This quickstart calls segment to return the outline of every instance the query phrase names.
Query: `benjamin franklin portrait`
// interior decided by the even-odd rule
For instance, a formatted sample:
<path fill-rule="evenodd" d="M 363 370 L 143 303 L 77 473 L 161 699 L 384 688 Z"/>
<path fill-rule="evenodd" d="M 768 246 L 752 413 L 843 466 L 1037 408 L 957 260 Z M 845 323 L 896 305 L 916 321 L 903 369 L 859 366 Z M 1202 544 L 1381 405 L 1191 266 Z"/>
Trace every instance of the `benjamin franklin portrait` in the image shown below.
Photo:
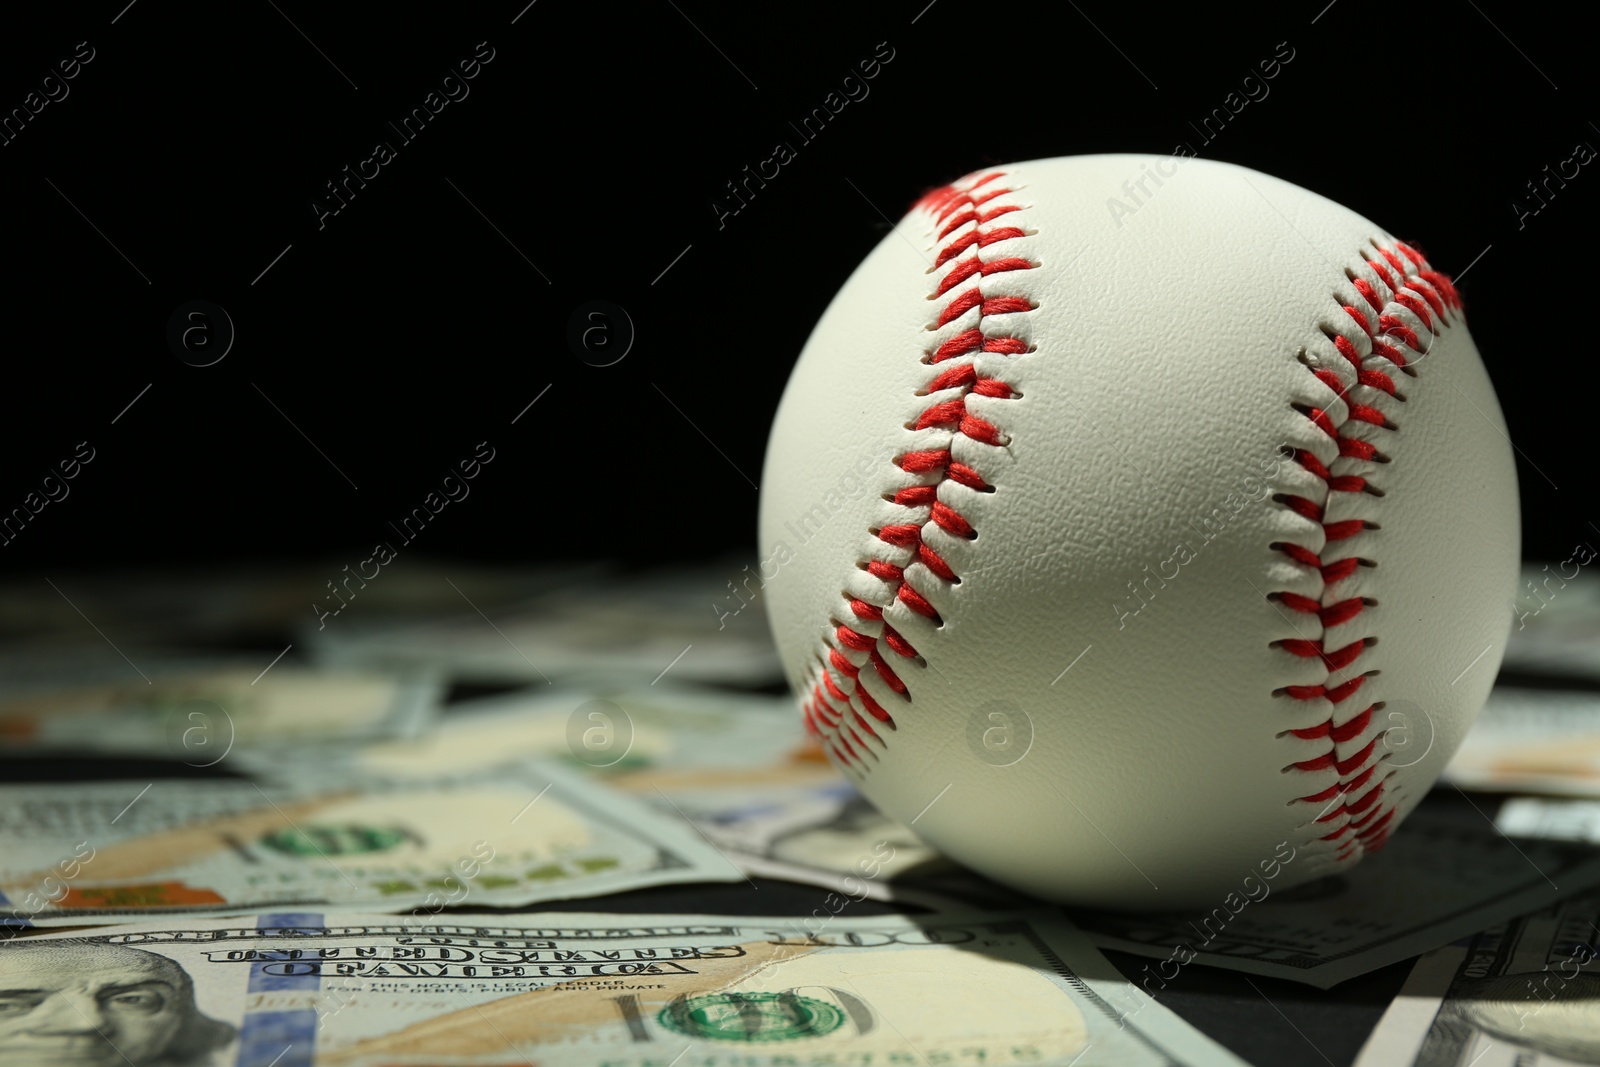
<path fill-rule="evenodd" d="M 195 1002 L 191 978 L 180 965 L 161 955 L 133 948 L 88 942 L 32 941 L 23 939 L 0 946 L 0 1065 L 25 1067 L 209 1067 L 213 1052 L 232 1043 L 237 1029 L 201 1014 Z"/>

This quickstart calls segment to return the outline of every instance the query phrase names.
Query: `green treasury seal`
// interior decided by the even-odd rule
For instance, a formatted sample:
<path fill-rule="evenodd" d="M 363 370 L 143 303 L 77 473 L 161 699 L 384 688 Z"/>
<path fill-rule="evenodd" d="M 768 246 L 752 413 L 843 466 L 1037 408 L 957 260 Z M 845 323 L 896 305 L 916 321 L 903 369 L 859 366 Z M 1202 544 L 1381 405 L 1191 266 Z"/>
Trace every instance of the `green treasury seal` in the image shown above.
<path fill-rule="evenodd" d="M 709 1038 L 733 1041 L 774 1041 L 821 1036 L 831 1033 L 843 1024 L 846 1015 L 840 1008 L 825 1001 L 790 993 L 731 992 L 676 999 L 658 1014 L 658 1022 L 668 1029 L 692 1038 Z"/>

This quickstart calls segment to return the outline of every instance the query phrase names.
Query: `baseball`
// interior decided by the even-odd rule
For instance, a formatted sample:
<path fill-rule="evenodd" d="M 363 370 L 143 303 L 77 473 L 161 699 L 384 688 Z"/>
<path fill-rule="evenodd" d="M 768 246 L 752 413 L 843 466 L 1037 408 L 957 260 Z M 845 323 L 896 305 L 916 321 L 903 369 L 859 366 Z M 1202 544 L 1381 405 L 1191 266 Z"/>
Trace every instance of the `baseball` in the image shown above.
<path fill-rule="evenodd" d="M 1121 909 L 1215 908 L 1338 872 L 1380 849 L 1436 779 L 1486 699 L 1505 643 L 1517 578 L 1519 522 L 1511 443 L 1454 285 L 1416 247 L 1322 196 L 1244 167 L 1178 156 L 1094 155 L 985 168 L 924 196 L 857 268 L 821 317 L 792 372 L 774 423 L 761 484 L 760 545 L 774 635 L 809 729 L 869 799 L 954 859 L 998 881 L 1052 901 Z"/>

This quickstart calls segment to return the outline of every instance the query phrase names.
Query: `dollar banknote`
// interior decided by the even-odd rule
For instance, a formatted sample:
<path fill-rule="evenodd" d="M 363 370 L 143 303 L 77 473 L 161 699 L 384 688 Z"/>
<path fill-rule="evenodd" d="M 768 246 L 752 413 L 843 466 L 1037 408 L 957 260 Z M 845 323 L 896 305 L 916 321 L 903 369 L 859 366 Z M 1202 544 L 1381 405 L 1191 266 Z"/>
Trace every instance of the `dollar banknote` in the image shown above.
<path fill-rule="evenodd" d="M 245 565 L 233 560 L 219 567 L 198 560 L 177 570 L 141 569 L 114 570 L 48 581 L 37 576 L 0 578 L 0 641 L 27 645 L 40 653 L 79 644 L 123 662 L 104 639 L 109 639 L 143 667 L 136 644 L 181 647 L 282 647 L 286 634 L 321 611 L 339 610 L 327 626 L 358 620 L 418 620 L 461 609 L 469 602 L 491 614 L 556 590 L 607 580 L 606 566 L 572 561 L 546 567 L 443 563 L 406 552 L 399 542 L 396 562 L 362 578 L 360 564 L 373 554 L 371 545 L 316 562 Z"/>
<path fill-rule="evenodd" d="M 528 757 L 559 759 L 612 780 L 635 772 L 690 768 L 720 771 L 755 782 L 777 773 L 785 779 L 810 780 L 835 775 L 818 747 L 808 739 L 791 699 L 731 693 L 702 686 L 661 684 L 583 688 L 533 686 L 498 696 L 461 701 L 426 736 L 367 744 L 356 750 L 329 751 L 326 755 L 352 773 L 390 778 L 424 777 L 444 771 L 467 771 Z M 295 766 L 261 769 L 293 774 Z"/>
<path fill-rule="evenodd" d="M 646 684 L 662 677 L 753 686 L 781 681 L 782 673 L 764 616 L 756 576 L 750 565 L 731 562 L 592 581 L 488 614 L 464 602 L 451 615 L 423 622 L 371 619 L 307 620 L 301 637 L 320 663 L 331 666 L 393 667 L 426 665 L 440 670 L 451 678 L 477 682 L 546 684 L 575 681 L 611 681 L 625 677 Z"/>
<path fill-rule="evenodd" d="M 1467 789 L 1513 792 L 1522 791 L 1600 797 L 1600 692 L 1530 689 L 1497 686 L 1491 693 L 1488 702 L 1444 772 L 1443 780 Z"/>
<path fill-rule="evenodd" d="M 506 1067 L 538 1063 L 543 1067 L 776 1067 L 780 1065 L 971 1064 L 1051 1067 L 1242 1067 L 1242 1061 L 1136 990 L 1068 924 L 1047 914 L 997 914 L 918 920 L 902 916 L 836 917 L 810 926 L 795 918 L 558 913 L 413 919 L 301 909 L 233 919 L 144 924 L 24 938 L 0 947 L 0 1063 L 263 1067 Z"/>
<path fill-rule="evenodd" d="M 881 812 L 837 772 L 805 780 L 750 780 L 704 770 L 639 771 L 617 778 L 615 784 L 634 793 L 664 813 L 675 813 L 691 821 L 727 858 L 751 875 L 820 886 L 836 892 L 945 910 L 964 907 L 1003 908 L 1037 906 L 1037 900 L 993 883 L 946 858 L 907 826 Z"/>
<path fill-rule="evenodd" d="M 305 760 L 259 767 L 262 773 L 355 774 L 401 780 L 449 771 L 465 772 L 527 757 L 555 757 L 636 796 L 670 819 L 687 820 L 745 873 L 928 906 L 1016 907 L 1031 901 L 980 878 L 941 856 L 911 829 L 878 811 L 833 767 L 806 732 L 789 698 L 729 694 L 703 687 L 662 685 L 546 692 L 541 687 L 460 703 L 425 737 L 374 743 L 327 755 L 334 766 L 317 769 Z"/>
<path fill-rule="evenodd" d="M 1600 575 L 1594 566 L 1599 536 L 1577 544 L 1565 559 L 1546 564 L 1524 563 L 1517 594 L 1511 606 L 1511 625 L 1501 670 L 1588 679 L 1600 679 Z"/>
<path fill-rule="evenodd" d="M 1356 1067 L 1548 1067 L 1600 1063 L 1600 943 L 1600 894 L 1583 894 L 1494 926 L 1423 955 L 1359 1054 Z"/>
<path fill-rule="evenodd" d="M 0 660 L 0 739 L 11 749 L 58 749 L 163 756 L 196 766 L 215 765 L 238 748 L 414 736 L 433 718 L 442 687 L 435 677 L 414 671 L 401 675 L 361 670 L 316 670 L 292 663 L 195 654 L 140 654 L 137 667 L 104 648 L 50 654 L 10 652 Z M 284 754 L 274 749 L 268 760 L 281 760 Z"/>
<path fill-rule="evenodd" d="M 1142 915 L 1071 911 L 1072 917 L 1096 944 L 1158 959 L 1143 970 L 1139 979 L 1157 991 L 1190 961 L 1298 981 L 1323 988 L 1447 943 L 1499 921 L 1552 905 L 1553 901 L 1600 886 L 1600 853 L 1585 845 L 1560 840 L 1508 839 L 1471 803 L 1424 803 L 1412 813 L 1383 850 L 1346 871 L 1282 891 L 1254 871 L 1241 871 L 1241 887 L 1210 909 L 1193 913 Z M 1272 857 L 1279 876 L 1298 861 L 1290 848 Z"/>
<path fill-rule="evenodd" d="M 1504 801 L 1495 817 L 1496 826 L 1505 834 L 1512 837 L 1547 838 L 1600 844 L 1600 800 L 1558 799 L 1538 797 L 1513 797 Z"/>
<path fill-rule="evenodd" d="M 231 780 L 124 781 L 0 787 L 0 924 L 16 927 L 103 923 L 163 913 L 229 913 L 288 905 L 434 911 L 447 906 L 515 906 L 685 881 L 739 881 L 744 876 L 682 821 L 663 817 L 635 799 L 549 763 L 507 766 L 496 771 L 397 783 L 342 781 L 288 788 Z"/>

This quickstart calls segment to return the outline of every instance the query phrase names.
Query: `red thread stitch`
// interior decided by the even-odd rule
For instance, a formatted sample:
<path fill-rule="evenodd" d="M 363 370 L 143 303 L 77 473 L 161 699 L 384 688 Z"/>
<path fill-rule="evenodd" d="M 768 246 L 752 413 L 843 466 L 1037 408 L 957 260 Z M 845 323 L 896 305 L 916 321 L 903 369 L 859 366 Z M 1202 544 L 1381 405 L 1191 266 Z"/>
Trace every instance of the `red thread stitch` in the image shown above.
<path fill-rule="evenodd" d="M 940 366 L 961 356 L 984 354 L 1021 355 L 1030 349 L 1020 338 L 990 334 L 985 327 L 989 316 L 1030 312 L 1034 305 L 1024 296 L 984 295 L 979 286 L 962 284 L 998 274 L 1034 269 L 1035 263 L 1016 255 L 985 259 L 982 251 L 991 245 L 1028 236 L 1026 230 L 1007 217 L 1004 225 L 985 227 L 995 219 L 1023 210 L 1018 204 L 985 205 L 1013 191 L 998 183 L 1004 172 L 994 172 L 929 192 L 916 206 L 933 216 L 939 243 L 934 268 L 949 266 L 930 298 L 947 298 L 934 326 L 941 327 L 977 309 L 976 324 L 942 343 L 925 361 L 940 368 L 918 395 L 960 390 L 959 396 L 929 405 L 914 422 L 915 429 L 940 428 L 991 446 L 1003 443 L 1000 427 L 967 411 L 966 397 L 971 394 L 998 399 L 1015 399 L 1015 391 L 1001 379 L 980 376 L 971 361 Z M 916 650 L 884 620 L 884 607 L 843 593 L 851 621 L 833 620 L 833 638 L 816 670 L 820 676 L 802 706 L 807 727 L 843 763 L 861 768 L 864 754 L 877 755 L 865 737 L 884 743 L 862 711 L 880 725 L 894 730 L 894 718 L 858 683 L 861 670 L 867 663 L 890 690 L 908 703 L 912 698 L 882 648 L 900 658 L 916 659 Z M 885 544 L 915 550 L 915 557 L 939 580 L 953 585 L 961 581 L 951 566 L 921 539 L 928 522 L 957 538 L 977 536 L 969 520 L 937 497 L 939 488 L 947 480 L 982 492 L 991 488 L 976 469 L 954 459 L 949 448 L 906 452 L 896 462 L 903 472 L 922 475 L 937 473 L 938 480 L 898 490 L 892 503 L 921 512 L 914 520 L 886 525 L 873 532 Z M 928 599 L 905 580 L 903 567 L 865 558 L 860 566 L 885 584 L 888 598 L 937 623 L 942 621 Z M 866 663 L 857 665 L 845 653 L 866 653 Z M 863 623 L 874 623 L 881 633 L 873 635 Z"/>
<path fill-rule="evenodd" d="M 1395 428 L 1378 408 L 1357 403 L 1349 393 L 1358 384 L 1402 402 L 1392 373 L 1417 374 L 1410 362 L 1428 352 L 1406 314 L 1431 336 L 1463 309 L 1460 295 L 1447 275 L 1432 269 L 1418 251 L 1397 241 L 1391 249 L 1373 242 L 1377 257 L 1365 260 L 1376 280 L 1350 278 L 1362 306 L 1339 304 L 1361 331 L 1369 354 L 1341 334 L 1328 333 L 1354 381 L 1347 382 L 1332 370 L 1311 368 L 1312 374 L 1336 396 L 1344 413 L 1300 407 L 1303 414 L 1337 443 L 1338 457 L 1380 463 L 1389 461 L 1373 444 L 1343 435 L 1344 426 L 1362 422 L 1390 432 Z M 948 186 L 926 195 L 917 205 L 935 216 L 941 242 L 971 223 L 972 229 L 939 248 L 936 266 L 958 260 L 937 285 L 933 296 L 948 298 L 935 323 L 940 328 L 977 308 L 981 321 L 943 343 L 925 361 L 935 365 L 972 353 L 1021 354 L 1029 348 L 1020 338 L 986 336 L 982 318 L 1033 310 L 1029 299 L 1019 296 L 985 296 L 976 285 L 946 296 L 970 279 L 1035 267 L 1023 257 L 981 258 L 987 245 L 1027 235 L 1012 225 L 982 230 L 992 219 L 1021 210 L 1016 204 L 978 210 L 1010 189 L 991 185 L 1004 174 L 996 171 L 964 185 Z M 1360 691 L 1369 671 L 1335 685 L 1287 686 L 1277 691 L 1293 700 L 1327 700 L 1331 708 L 1324 722 L 1286 732 L 1305 740 L 1327 739 L 1329 747 L 1322 755 L 1293 764 L 1285 770 L 1337 771 L 1339 782 L 1297 800 L 1328 805 L 1313 822 L 1336 825 L 1320 839 L 1338 843 L 1336 862 L 1383 847 L 1395 818 L 1395 798 L 1375 756 L 1380 731 L 1351 755 L 1340 759 L 1339 746 L 1358 742 L 1370 731 L 1381 702 L 1371 704 L 1341 725 L 1334 722 L 1334 709 Z M 863 712 L 893 730 L 893 717 L 859 683 L 860 669 L 868 663 L 891 690 L 909 702 L 907 688 L 880 650 L 880 643 L 902 658 L 915 658 L 916 650 L 883 619 L 883 607 L 843 593 L 850 615 L 882 630 L 878 637 L 834 619 L 836 646 L 828 646 L 803 709 L 807 726 L 841 763 L 863 769 L 876 753 L 862 734 L 884 743 Z M 948 480 L 982 491 L 989 487 L 977 470 L 954 461 L 949 448 L 904 453 L 897 462 L 909 474 L 939 473 L 938 482 L 902 489 L 893 500 L 902 507 L 930 510 L 917 522 L 895 523 L 873 531 L 885 544 L 916 548 L 916 557 L 942 582 L 960 582 L 952 568 L 920 539 L 927 521 L 957 536 L 973 534 L 970 522 L 937 499 L 938 486 Z M 1000 428 L 966 411 L 968 393 L 1011 399 L 1015 391 L 999 379 L 979 379 L 970 362 L 939 373 L 919 395 L 959 388 L 961 396 L 929 406 L 914 423 L 917 428 L 941 427 L 987 444 L 1000 444 Z M 1278 543 L 1271 546 L 1296 563 L 1317 570 L 1324 590 L 1316 599 L 1284 590 L 1270 595 L 1286 609 L 1316 616 L 1324 630 L 1353 620 L 1371 604 L 1362 598 L 1338 598 L 1334 588 L 1365 562 L 1354 555 L 1330 560 L 1302 544 Z M 1283 640 L 1276 645 L 1295 657 L 1321 659 L 1328 676 L 1352 666 L 1377 639 L 1365 636 L 1328 651 L 1321 640 Z M 863 560 L 860 567 L 885 584 L 888 597 L 937 622 L 942 622 L 929 600 L 905 581 L 903 567 L 879 560 Z M 1322 526 L 1327 549 L 1371 527 L 1361 518 L 1326 523 L 1326 504 L 1286 494 L 1278 501 Z M 1311 451 L 1297 450 L 1292 458 L 1326 485 L 1327 494 L 1373 492 L 1366 477 L 1333 473 Z M 868 653 L 864 664 L 853 663 L 840 649 Z"/>
<path fill-rule="evenodd" d="M 1448 276 L 1431 269 L 1418 251 L 1398 241 L 1392 249 L 1373 243 L 1378 256 L 1365 260 L 1378 282 L 1351 276 L 1351 284 L 1367 308 L 1340 303 L 1368 340 L 1372 351 L 1364 358 L 1354 342 L 1329 330 L 1335 349 L 1347 364 L 1350 382 L 1328 368 L 1310 368 L 1315 377 L 1332 391 L 1345 409 L 1343 420 L 1326 409 L 1296 407 L 1338 445 L 1338 455 L 1366 462 L 1388 460 L 1372 444 L 1342 436 L 1344 426 L 1359 422 L 1392 431 L 1394 427 L 1377 408 L 1355 402 L 1349 393 L 1360 385 L 1403 401 L 1387 368 L 1371 365 L 1380 361 L 1410 376 L 1417 373 L 1407 362 L 1427 353 L 1415 328 L 1402 317 L 1402 311 L 1414 317 L 1429 336 L 1450 324 L 1449 312 L 1463 309 L 1460 296 Z M 1357 752 L 1341 760 L 1338 748 L 1366 736 L 1382 703 L 1374 703 L 1340 726 L 1333 721 L 1337 705 L 1355 696 L 1369 674 L 1363 672 L 1334 687 L 1327 684 L 1287 686 L 1277 692 L 1299 701 L 1326 700 L 1330 705 L 1328 719 L 1314 726 L 1287 731 L 1302 740 L 1327 739 L 1330 747 L 1320 756 L 1291 764 L 1289 769 L 1311 772 L 1337 770 L 1339 783 L 1297 800 L 1328 805 L 1314 822 L 1339 824 L 1320 839 L 1340 843 L 1335 853 L 1336 862 L 1383 847 L 1396 814 L 1392 793 L 1386 794 L 1387 776 L 1377 775 L 1383 757 L 1374 759 L 1381 731 L 1373 734 Z M 1307 546 L 1279 542 L 1272 547 L 1300 565 L 1318 570 L 1324 588 L 1316 599 L 1283 590 L 1270 596 L 1289 611 L 1316 616 L 1324 630 L 1351 621 L 1371 605 L 1365 598 L 1339 598 L 1335 587 L 1365 562 L 1353 556 L 1326 561 Z M 1321 638 L 1278 641 L 1276 646 L 1296 657 L 1321 659 L 1329 675 L 1352 666 L 1377 639 L 1365 636 L 1328 651 Z M 1359 518 L 1325 523 L 1326 503 L 1284 494 L 1278 502 L 1323 526 L 1324 551 L 1371 526 Z M 1325 484 L 1327 494 L 1373 492 L 1366 477 L 1333 473 L 1309 450 L 1294 450 L 1294 461 Z M 1408 356 L 1394 341 L 1418 355 Z"/>

